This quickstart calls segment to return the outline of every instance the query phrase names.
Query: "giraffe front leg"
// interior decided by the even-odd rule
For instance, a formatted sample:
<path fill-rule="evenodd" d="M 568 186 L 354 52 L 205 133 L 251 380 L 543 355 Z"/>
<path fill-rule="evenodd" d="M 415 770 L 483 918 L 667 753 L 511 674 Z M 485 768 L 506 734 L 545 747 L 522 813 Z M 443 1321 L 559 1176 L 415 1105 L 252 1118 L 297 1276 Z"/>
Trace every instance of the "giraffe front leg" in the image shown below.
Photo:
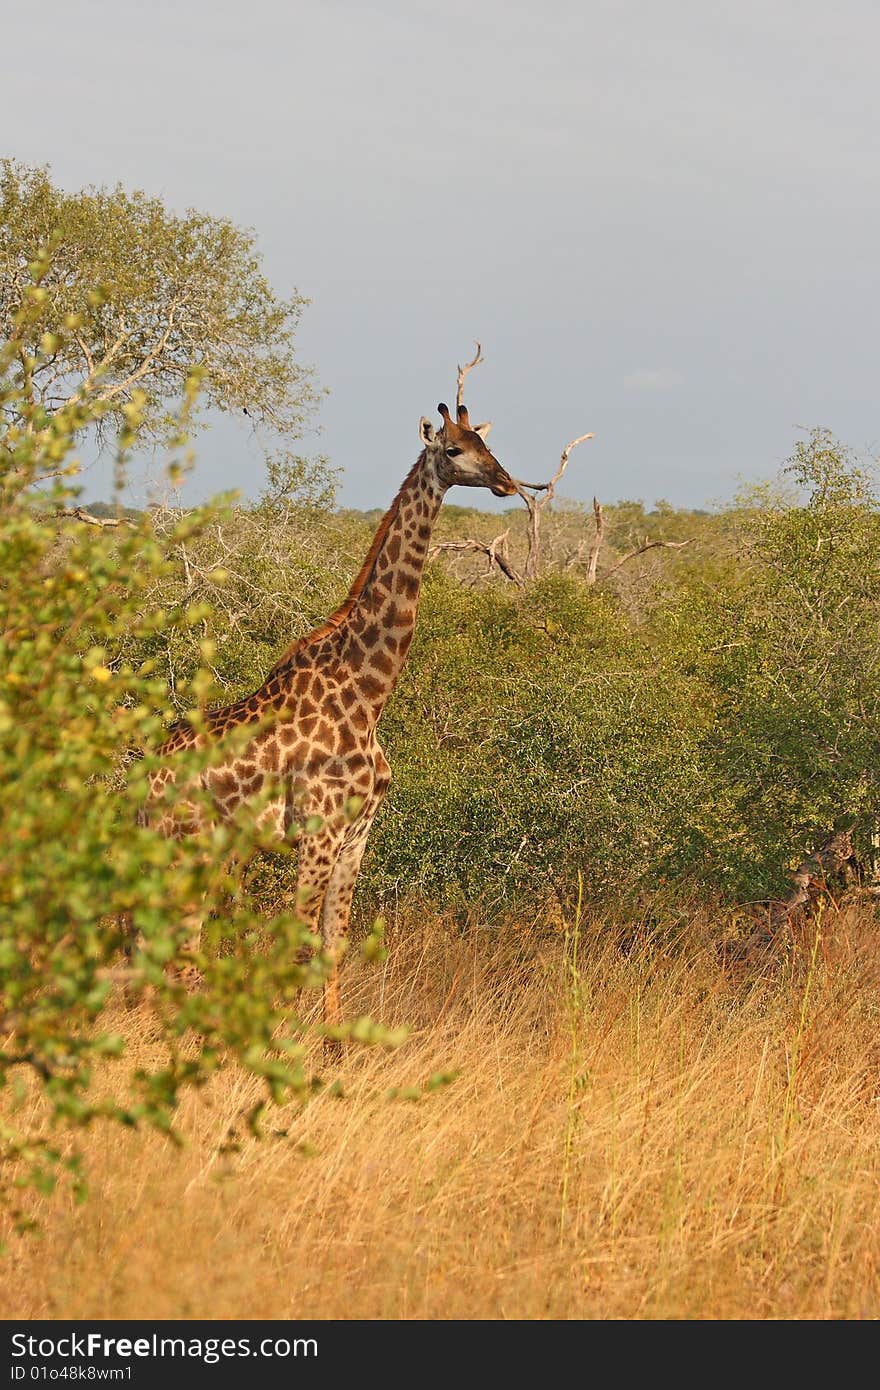
<path fill-rule="evenodd" d="M 299 846 L 296 894 L 296 915 L 312 934 L 317 934 L 321 921 L 327 893 L 344 838 L 344 832 L 341 828 L 334 831 L 330 826 L 325 825 L 319 831 L 303 836 Z M 325 1020 L 327 986 L 325 982 Z"/>
<path fill-rule="evenodd" d="M 172 977 L 182 984 L 188 993 L 195 993 L 202 985 L 202 974 L 197 960 L 201 949 L 202 933 L 205 914 L 205 896 L 185 905 L 181 913 L 181 960 L 172 966 Z"/>
<path fill-rule="evenodd" d="M 315 833 L 304 836 L 299 846 L 296 891 L 296 914 L 311 933 L 317 933 L 326 893 L 341 846 L 343 838 L 342 832 L 334 833 L 328 826 Z"/>
<path fill-rule="evenodd" d="M 324 951 L 331 961 L 331 969 L 324 985 L 324 1023 L 334 1028 L 341 1023 L 341 1009 L 339 985 L 340 960 L 344 950 L 348 929 L 353 894 L 375 811 L 361 815 L 355 826 L 350 827 L 337 857 L 325 894 L 322 917 L 322 935 Z M 342 1051 L 341 1043 L 328 1039 L 325 1045 L 325 1053 L 338 1058 Z"/>
<path fill-rule="evenodd" d="M 184 902 L 179 909 L 179 927 L 169 927 L 168 932 L 174 936 L 176 945 L 173 959 L 163 968 L 166 979 L 183 985 L 188 993 L 196 992 L 202 984 L 202 975 L 198 963 L 205 912 L 205 895 Z M 145 985 L 142 971 L 135 972 L 135 962 L 139 953 L 149 953 L 149 942 L 143 933 L 135 929 L 129 917 L 126 927 L 126 939 L 123 947 L 126 975 L 123 996 L 125 1007 L 131 1009 L 144 1001 L 153 999 L 153 986 Z"/>

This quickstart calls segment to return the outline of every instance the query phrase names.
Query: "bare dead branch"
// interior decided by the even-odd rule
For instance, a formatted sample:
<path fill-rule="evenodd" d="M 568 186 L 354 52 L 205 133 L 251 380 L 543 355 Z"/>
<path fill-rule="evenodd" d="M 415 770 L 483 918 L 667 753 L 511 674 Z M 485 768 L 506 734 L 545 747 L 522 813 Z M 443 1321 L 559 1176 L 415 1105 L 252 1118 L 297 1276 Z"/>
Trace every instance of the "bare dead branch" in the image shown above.
<path fill-rule="evenodd" d="M 848 886 L 855 876 L 857 862 L 852 841 L 853 826 L 832 834 L 804 859 L 791 875 L 793 888 L 786 898 L 774 900 L 762 905 L 763 921 L 744 937 L 726 942 L 724 948 L 727 955 L 733 959 L 745 959 L 755 952 L 764 950 L 773 944 L 782 930 L 789 925 L 797 910 L 815 902 L 829 892 L 828 879 L 843 872 Z"/>
<path fill-rule="evenodd" d="M 136 529 L 136 524 L 127 518 L 99 518 L 88 512 L 82 507 L 70 507 L 57 510 L 55 514 L 62 517 L 75 519 L 84 523 L 102 528 L 114 528 L 122 526 Z"/>
<path fill-rule="evenodd" d="M 787 923 L 793 913 L 825 890 L 827 877 L 839 872 L 853 862 L 852 826 L 832 835 L 801 863 L 792 875 L 793 888 L 787 898 L 772 903 L 770 913 L 770 932 L 774 933 Z"/>
<path fill-rule="evenodd" d="M 439 542 L 432 546 L 429 552 L 431 557 L 441 552 L 468 553 L 484 554 L 488 559 L 487 573 L 491 573 L 495 566 L 512 582 L 522 587 L 524 581 L 511 564 L 508 549 L 508 540 L 510 532 L 510 527 L 487 544 L 472 537 L 461 541 L 449 541 Z"/>
<path fill-rule="evenodd" d="M 680 550 L 694 543 L 696 538 L 690 538 L 682 542 L 664 541 L 651 541 L 646 537 L 645 542 L 640 546 L 629 552 L 625 555 L 602 576 L 603 580 L 607 579 L 627 562 L 656 548 L 664 548 Z"/>
<path fill-rule="evenodd" d="M 180 548 L 183 564 L 185 581 L 188 592 L 193 587 L 192 572 L 185 544 L 181 543 Z"/>
<path fill-rule="evenodd" d="M 594 437 L 593 432 L 588 432 L 570 441 L 562 451 L 559 464 L 552 478 L 547 483 L 528 483 L 518 480 L 514 480 L 517 491 L 528 509 L 527 538 L 528 547 L 525 568 L 525 579 L 530 580 L 537 576 L 540 560 L 541 539 L 540 531 L 543 509 L 553 498 L 556 486 L 564 475 L 572 450 L 579 444 Z M 540 500 L 532 494 L 543 491 L 544 495 Z"/>
<path fill-rule="evenodd" d="M 527 554 L 523 578 L 511 569 L 507 576 L 519 585 L 537 576 L 540 560 L 540 531 L 543 508 L 552 500 L 557 486 L 563 477 L 573 449 L 581 443 L 594 437 L 591 431 L 571 440 L 563 449 L 555 472 L 548 482 L 536 483 L 514 480 L 514 484 L 528 511 L 527 534 Z M 475 340 L 476 350 L 471 360 L 458 368 L 456 403 L 458 408 L 462 407 L 466 378 L 469 372 L 484 361 L 480 342 Z M 488 555 L 486 548 L 478 540 L 459 543 L 444 543 L 435 549 L 450 549 L 481 550 Z M 503 548 L 490 558 L 490 567 L 496 563 L 505 573 L 506 539 Z M 537 493 L 545 494 L 539 500 Z"/>
<path fill-rule="evenodd" d="M 595 535 L 590 549 L 586 574 L 586 582 L 588 586 L 594 586 L 596 582 L 598 562 L 601 549 L 604 540 L 606 527 L 603 509 L 595 495 L 593 501 L 593 506 L 595 521 Z"/>
<path fill-rule="evenodd" d="M 473 358 L 464 366 L 458 365 L 456 405 L 459 409 L 463 403 L 463 397 L 465 381 L 466 377 L 470 371 L 485 360 L 482 355 L 480 342 L 475 340 L 476 346 L 476 351 Z"/>
<path fill-rule="evenodd" d="M 537 498 L 529 494 L 522 487 L 517 487 L 517 491 L 524 501 L 528 510 L 528 518 L 526 531 L 527 543 L 527 553 L 525 565 L 525 579 L 530 580 L 536 577 L 540 558 L 540 525 L 542 517 L 542 505 Z"/>
<path fill-rule="evenodd" d="M 576 446 L 585 441 L 594 438 L 594 432 L 588 432 L 570 441 L 562 451 L 559 466 L 550 481 L 544 487 L 547 496 L 541 502 L 542 506 L 552 499 L 556 486 L 560 482 L 568 463 L 571 452 Z"/>

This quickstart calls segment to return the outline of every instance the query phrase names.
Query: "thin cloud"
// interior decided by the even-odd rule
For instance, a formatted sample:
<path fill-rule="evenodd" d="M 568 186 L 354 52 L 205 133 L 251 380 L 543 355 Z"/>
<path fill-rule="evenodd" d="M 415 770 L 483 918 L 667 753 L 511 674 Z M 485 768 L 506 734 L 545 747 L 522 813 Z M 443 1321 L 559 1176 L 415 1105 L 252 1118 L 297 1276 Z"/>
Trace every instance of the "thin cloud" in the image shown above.
<path fill-rule="evenodd" d="M 666 391 L 674 389 L 684 384 L 684 377 L 680 372 L 670 369 L 639 369 L 629 374 L 624 377 L 624 384 L 627 389 L 647 391 Z"/>

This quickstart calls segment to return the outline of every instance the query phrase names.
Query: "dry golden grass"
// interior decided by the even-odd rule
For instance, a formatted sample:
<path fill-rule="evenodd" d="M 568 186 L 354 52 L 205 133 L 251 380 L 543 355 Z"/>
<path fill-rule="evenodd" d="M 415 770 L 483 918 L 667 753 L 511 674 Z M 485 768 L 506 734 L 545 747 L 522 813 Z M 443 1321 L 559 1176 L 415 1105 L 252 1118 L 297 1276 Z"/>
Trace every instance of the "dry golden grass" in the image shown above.
<path fill-rule="evenodd" d="M 706 921 L 695 921 L 671 946 L 590 923 L 580 933 L 578 970 L 562 937 L 476 930 L 463 937 L 435 920 L 397 928 L 385 966 L 349 965 L 345 981 L 349 1010 L 415 1025 L 411 1041 L 396 1053 L 354 1052 L 344 1063 L 345 1096 L 322 1094 L 289 1122 L 289 1139 L 247 1142 L 235 1157 L 217 1155 L 228 1124 L 252 1096 L 251 1082 L 231 1074 L 186 1103 L 180 1124 L 188 1142 L 182 1154 L 160 1137 L 97 1129 L 85 1137 L 93 1196 L 81 1209 L 58 1197 L 39 1204 L 44 1235 L 13 1240 L 3 1276 L 3 1317 L 625 1318 L 860 1317 L 878 1315 L 880 1132 L 880 932 L 874 917 L 852 913 L 826 921 L 815 954 L 809 942 L 738 979 L 720 967 Z M 387 1100 L 386 1093 L 454 1065 L 458 1079 L 419 1101 Z"/>

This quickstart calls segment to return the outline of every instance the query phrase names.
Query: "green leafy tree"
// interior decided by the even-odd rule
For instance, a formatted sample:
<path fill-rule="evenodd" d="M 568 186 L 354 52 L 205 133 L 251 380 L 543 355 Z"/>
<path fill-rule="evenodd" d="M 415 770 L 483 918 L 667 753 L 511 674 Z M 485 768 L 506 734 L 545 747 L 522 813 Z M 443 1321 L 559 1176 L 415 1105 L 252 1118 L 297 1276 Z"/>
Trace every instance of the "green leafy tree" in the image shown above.
<path fill-rule="evenodd" d="M 711 755 L 720 785 L 716 804 L 730 809 L 729 833 L 718 832 L 716 850 L 727 844 L 741 864 L 740 883 L 754 891 L 773 877 L 773 867 L 799 855 L 835 827 L 856 824 L 863 851 L 880 806 L 880 643 L 880 510 L 870 474 L 826 430 L 817 430 L 798 445 L 784 473 L 794 496 L 762 491 L 747 505 L 741 524 L 740 564 L 735 583 L 707 595 L 693 628 L 704 633 L 707 649 L 699 658 L 712 689 L 717 712 L 711 739 Z"/>
<path fill-rule="evenodd" d="M 277 298 L 263 273 L 253 233 L 223 219 L 190 210 L 179 217 L 145 193 L 95 187 L 69 195 L 52 184 L 48 170 L 5 161 L 0 166 L 0 334 L 3 340 L 19 339 L 16 391 L 2 406 L 8 422 L 39 428 L 46 416 L 64 407 L 71 423 L 71 407 L 86 399 L 103 409 L 90 415 L 89 424 L 119 427 L 135 391 L 139 392 L 139 434 L 161 443 L 174 437 L 177 405 L 190 371 L 200 370 L 199 404 L 225 411 L 241 411 L 288 439 L 298 437 L 316 399 L 312 373 L 297 362 L 294 350 L 295 331 L 306 301 L 295 292 L 286 300 Z M 52 252 L 34 299 L 29 267 L 46 249 Z M 27 326 L 14 326 L 25 292 L 31 294 Z"/>
<path fill-rule="evenodd" d="M 0 437 L 0 1086 L 0 1158 L 9 1181 L 0 1190 L 27 1223 L 27 1203 L 16 1206 L 18 1185 L 51 1189 L 65 1165 L 81 1183 L 72 1130 L 102 1119 L 169 1130 L 183 1089 L 201 1085 L 219 1068 L 236 1062 L 263 1083 L 262 1098 L 240 1121 L 255 1127 L 267 1101 L 305 1100 L 315 1085 L 303 1007 L 324 973 L 322 957 L 304 960 L 302 948 L 319 945 L 305 933 L 290 901 L 267 913 L 247 869 L 257 845 L 251 832 L 228 824 L 177 844 L 135 825 L 171 699 L 168 686 L 143 648 L 180 632 L 194 634 L 199 656 L 175 691 L 196 719 L 215 694 L 211 672 L 215 647 L 202 633 L 211 610 L 178 587 L 178 601 L 158 608 L 144 597 L 181 568 L 180 553 L 223 519 L 217 506 L 182 513 L 160 534 L 149 513 L 113 526 L 91 526 L 59 515 L 73 498 L 74 439 L 117 407 L 91 388 L 46 416 L 22 379 L 37 379 L 66 344 L 65 329 L 34 352 L 35 325 L 44 322 L 43 280 L 52 272 L 44 261 L 24 290 L 10 341 L 0 351 L 0 396 L 7 425 Z M 122 408 L 121 457 L 136 439 L 150 400 L 135 390 Z M 200 904 L 208 922 L 198 949 L 188 942 L 193 904 Z M 362 1019 L 342 1031 L 365 1042 L 390 1038 Z M 129 1060 L 129 1042 L 148 1028 L 149 1060 Z M 201 770 L 218 754 L 209 750 L 190 762 L 195 797 Z M 201 989 L 188 991 L 183 965 L 201 971 Z M 196 378 L 186 382 L 187 409 L 195 402 Z"/>
<path fill-rule="evenodd" d="M 588 588 L 575 575 L 546 575 L 529 589 L 463 590 L 436 568 L 428 574 L 411 658 L 385 720 L 383 737 L 395 774 L 367 859 L 367 879 L 401 894 L 415 887 L 431 900 L 467 907 L 538 910 L 549 896 L 573 900 L 581 872 L 592 899 L 621 896 L 656 882 L 682 837 L 682 823 L 700 797 L 703 773 L 700 749 L 705 720 L 693 677 L 672 667 L 665 673 L 646 631 L 637 630 L 614 595 Z"/>
<path fill-rule="evenodd" d="M 416 887 L 433 900 L 507 908 L 534 905 L 549 887 L 572 893 L 579 870 L 590 899 L 658 887 L 686 898 L 708 893 L 730 903 L 761 900 L 786 891 L 786 873 L 835 828 L 856 825 L 856 843 L 865 858 L 880 814 L 880 509 L 869 472 L 823 430 L 798 444 L 783 480 L 705 527 L 695 545 L 639 583 L 585 587 L 577 573 L 549 574 L 523 593 L 506 584 L 464 589 L 436 568 L 428 575 L 412 655 L 382 727 L 395 777 L 368 853 L 364 883 L 398 894 Z M 664 509 L 650 521 L 675 536 L 693 523 Z M 644 522 L 636 506 L 616 509 L 637 537 Z"/>

